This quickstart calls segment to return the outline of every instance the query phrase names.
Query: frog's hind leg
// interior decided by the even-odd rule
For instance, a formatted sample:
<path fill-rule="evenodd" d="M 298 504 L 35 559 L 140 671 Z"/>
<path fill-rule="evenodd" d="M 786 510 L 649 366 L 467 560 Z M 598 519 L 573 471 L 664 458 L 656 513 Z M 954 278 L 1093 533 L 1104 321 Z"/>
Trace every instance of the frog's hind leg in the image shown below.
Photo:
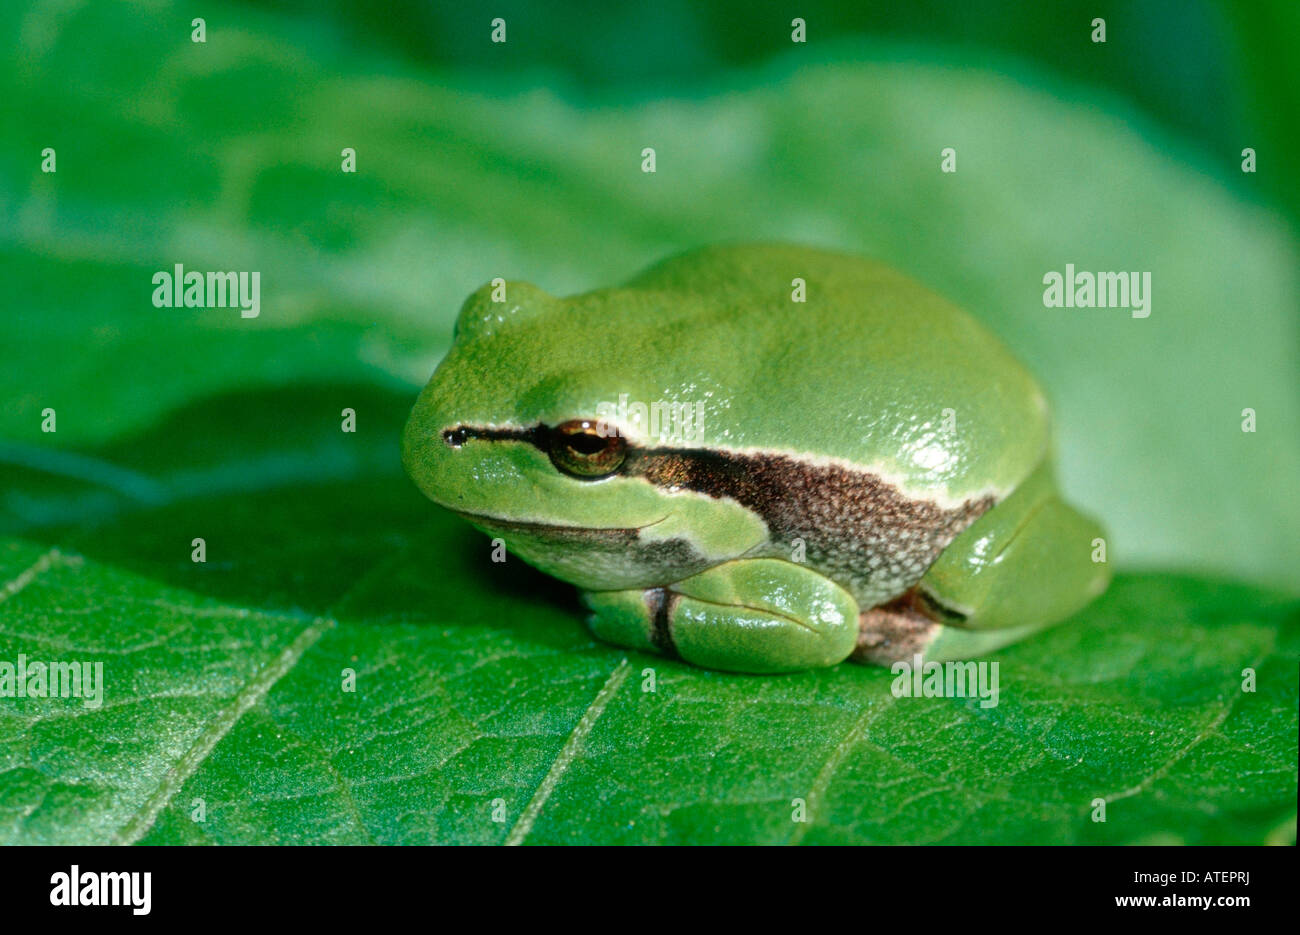
<path fill-rule="evenodd" d="M 920 654 L 926 659 L 939 661 L 981 655 L 1014 642 L 1064 620 L 1104 590 L 1110 577 L 1108 564 L 1093 561 L 1097 540 L 1104 535 L 1098 524 L 1059 499 L 1049 468 L 1042 466 L 1009 497 L 953 540 L 917 585 L 898 598 L 862 613 L 854 661 L 888 664 Z"/>

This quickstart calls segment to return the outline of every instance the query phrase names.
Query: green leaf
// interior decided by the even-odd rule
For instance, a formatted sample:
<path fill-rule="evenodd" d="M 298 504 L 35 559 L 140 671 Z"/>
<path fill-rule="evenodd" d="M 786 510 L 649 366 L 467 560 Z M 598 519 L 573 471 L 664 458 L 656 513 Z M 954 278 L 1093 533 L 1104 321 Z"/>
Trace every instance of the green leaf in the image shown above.
<path fill-rule="evenodd" d="M 77 698 L 5 700 L 0 706 L 0 840 L 8 842 L 822 842 L 1251 842 L 1283 837 L 1294 818 L 1299 603 L 1258 589 L 1174 575 L 1123 575 L 1104 598 L 1057 631 L 999 654 L 999 704 L 985 709 L 976 699 L 894 697 L 891 672 L 850 665 L 785 678 L 715 674 L 591 642 L 571 589 L 510 560 L 493 564 L 487 539 L 423 501 L 387 458 L 407 399 L 357 388 L 238 395 L 185 410 L 157 430 L 98 453 L 128 471 L 146 452 L 156 460 L 150 504 L 123 493 L 45 500 L 50 509 L 94 508 L 93 525 L 49 526 L 35 542 L 10 541 L 0 552 L 0 660 L 103 661 L 106 689 L 102 708 L 89 709 Z M 330 394 L 358 401 L 359 432 L 349 436 L 316 414 Z M 207 539 L 207 564 L 189 561 L 195 536 Z M 793 800 L 805 800 L 808 822 L 792 822 Z M 1091 819 L 1098 798 L 1107 800 L 1105 824 Z M 1257 691 L 1242 691 L 1246 668 L 1255 670 Z M 254 450 L 231 450 L 250 436 L 262 440 Z M 346 669 L 356 672 L 355 692 L 343 691 Z M 191 820 L 201 799 L 206 821 Z"/>

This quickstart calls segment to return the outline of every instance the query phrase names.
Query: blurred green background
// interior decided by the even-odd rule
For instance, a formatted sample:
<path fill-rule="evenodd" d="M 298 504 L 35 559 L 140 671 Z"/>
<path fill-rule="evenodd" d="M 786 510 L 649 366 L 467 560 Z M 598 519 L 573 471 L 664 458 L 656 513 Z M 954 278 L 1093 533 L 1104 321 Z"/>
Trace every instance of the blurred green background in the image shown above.
<path fill-rule="evenodd" d="M 442 556 L 479 548 L 476 539 L 421 500 L 401 474 L 396 439 L 409 404 L 446 348 L 459 302 L 493 276 L 530 280 L 555 294 L 608 285 L 673 252 L 720 240 L 784 239 L 882 257 L 975 313 L 1023 357 L 1053 399 L 1062 476 L 1068 495 L 1106 521 L 1117 570 L 1191 573 L 1199 578 L 1127 578 L 1098 613 L 1110 633 L 1007 652 L 1026 678 L 1047 667 L 1046 708 L 1073 673 L 1126 718 L 1084 724 L 1056 744 L 1082 756 L 1109 748 L 1141 751 L 1088 774 L 1038 776 L 1043 813 L 973 826 L 975 840 L 1262 839 L 1294 800 L 1294 670 L 1263 720 L 1270 765 L 1233 763 L 1216 782 L 1218 816 L 1206 825 L 1195 775 L 1144 814 L 1145 830 L 1092 828 L 1069 809 L 1106 784 L 1137 790 L 1179 749 L 1148 738 L 1155 723 L 1171 741 L 1226 718 L 1241 665 L 1294 654 L 1293 641 L 1268 638 L 1279 594 L 1300 594 L 1300 194 L 1295 117 L 1300 111 L 1300 5 L 1278 2 L 655 3 L 206 2 L 45 0 L 0 9 L 0 260 L 9 305 L 0 319 L 0 564 L 6 659 L 37 642 L 127 653 L 124 673 L 143 716 L 62 724 L 32 700 L 0 713 L 9 752 L 0 810 L 17 840 L 190 840 L 182 788 L 257 804 L 313 780 L 339 798 L 337 832 L 387 840 L 480 834 L 456 804 L 529 800 L 618 654 L 585 641 L 570 592 L 524 571 L 448 570 Z M 387 730 L 311 694 L 341 664 L 400 667 L 403 654 L 475 691 L 412 682 L 403 709 L 454 737 L 470 723 L 502 745 L 501 707 L 465 714 L 508 683 L 532 685 L 511 711 L 513 774 L 501 779 L 502 757 L 483 756 L 453 782 L 430 768 L 418 739 L 407 752 L 412 782 L 375 817 L 350 783 L 385 769 L 391 745 L 351 772 L 357 741 L 338 725 Z M 1042 307 L 1043 274 L 1064 267 L 1152 272 L 1152 314 Z M 178 262 L 191 270 L 260 270 L 262 312 L 153 308 L 151 275 Z M 770 699 L 829 697 L 826 737 L 879 714 L 862 688 L 880 674 L 858 670 L 773 683 Z M 311 839 L 316 819 L 248 806 L 239 825 L 208 829 L 219 840 Z M 764 782 L 798 776 L 833 800 L 838 773 L 789 733 Z M 734 721 L 749 688 L 662 664 Z M 901 839 L 851 809 L 808 839 Z M 907 840 L 943 838 L 949 815 L 972 813 L 971 801 L 936 790 L 937 811 Z M 753 839 L 752 817 L 740 810 L 724 821 L 702 804 L 698 824 Z M 945 772 L 998 768 L 1009 753 L 986 743 L 987 765 L 963 746 Z M 527 674 L 497 672 L 496 644 L 538 662 Z M 182 633 L 213 640 L 204 650 L 147 655 Z M 1050 728 L 1004 716 L 1029 754 Z M 748 781 L 741 766 L 696 796 L 709 803 Z M 412 801 L 442 825 L 396 831 Z M 700 840 L 695 824 L 654 824 L 660 839 Z M 209 563 L 190 562 L 191 536 L 209 539 Z M 270 742 L 313 722 L 315 741 Z M 700 749 L 739 749 L 737 735 L 723 732 Z M 357 409 L 358 433 L 339 433 L 342 408 Z M 358 173 L 339 172 L 342 148 L 356 148 Z M 958 172 L 938 171 L 945 146 L 958 150 Z M 789 41 L 793 17 L 806 19 L 808 43 Z M 657 149 L 657 173 L 640 172 L 644 146 Z M 775 742 L 760 731 L 744 735 L 767 757 Z M 495 16 L 507 19 L 507 43 L 488 39 Z M 1241 172 L 1242 148 L 1257 150 L 1258 173 Z M 206 18 L 207 42 L 190 41 L 192 17 Z M 1236 775 L 1275 776 L 1247 794 Z M 57 150 L 57 173 L 40 171 L 44 148 Z M 1094 17 L 1106 18 L 1106 43 L 1090 41 Z M 1257 432 L 1240 431 L 1244 408 L 1257 411 Z M 44 409 L 57 411 L 57 433 L 41 432 Z M 292 677 L 261 682 L 287 658 Z"/>
<path fill-rule="evenodd" d="M 149 426 L 187 401 L 249 386 L 352 381 L 413 393 L 445 347 L 454 310 L 473 287 L 499 274 L 563 293 L 615 282 L 667 253 L 724 239 L 790 239 L 870 253 L 894 263 L 981 316 L 1028 361 L 1055 399 L 1064 478 L 1071 495 L 1108 520 L 1123 564 L 1201 568 L 1293 587 L 1300 554 L 1300 411 L 1294 142 L 1287 116 L 1297 112 L 1295 67 L 1284 45 L 1298 34 L 1294 4 L 1024 4 L 800 5 L 811 41 L 790 43 L 790 13 L 779 4 L 685 4 L 588 11 L 582 4 L 504 4 L 508 42 L 492 44 L 488 19 L 472 5 L 407 3 L 213 4 L 205 44 L 189 42 L 191 12 L 170 4 L 42 3 L 6 9 L 0 204 L 4 269 L 15 303 L 4 323 L 4 433 L 13 462 L 40 462 L 53 449 L 97 444 Z M 142 300 L 152 272 L 180 262 L 192 269 L 260 269 L 266 310 L 252 324 L 222 311 L 157 310 Z M 1116 312 L 1043 309 L 1041 276 L 1070 262 L 1082 269 L 1151 270 L 1155 314 L 1142 322 Z M 9 491 L 9 521 L 47 523 L 61 517 Z M 41 434 L 39 414 L 47 405 L 61 412 L 58 435 Z M 942 147 L 958 149 L 958 173 L 938 173 Z M 338 171 L 343 146 L 358 150 L 358 174 Z M 639 172 L 640 150 L 657 148 L 658 173 Z M 57 149 L 58 173 L 39 172 L 43 147 Z M 1241 149 L 1257 149 L 1259 172 L 1241 173 Z M 1107 42 L 1091 42 L 1092 16 L 1107 17 Z M 1240 432 L 1242 409 L 1256 409 L 1259 432 Z"/>

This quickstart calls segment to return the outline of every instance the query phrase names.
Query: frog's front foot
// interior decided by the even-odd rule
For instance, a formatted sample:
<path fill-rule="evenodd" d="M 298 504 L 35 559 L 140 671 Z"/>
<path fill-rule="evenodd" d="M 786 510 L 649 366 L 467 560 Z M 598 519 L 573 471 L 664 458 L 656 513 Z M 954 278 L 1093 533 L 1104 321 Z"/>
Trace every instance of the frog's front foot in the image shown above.
<path fill-rule="evenodd" d="M 740 672 L 771 673 L 833 665 L 845 659 L 854 648 L 859 630 L 858 606 L 847 590 L 804 566 L 775 559 L 745 559 L 728 562 L 667 587 L 587 593 L 583 597 L 593 613 L 588 625 L 597 638 L 630 648 L 674 655 L 699 666 Z"/>

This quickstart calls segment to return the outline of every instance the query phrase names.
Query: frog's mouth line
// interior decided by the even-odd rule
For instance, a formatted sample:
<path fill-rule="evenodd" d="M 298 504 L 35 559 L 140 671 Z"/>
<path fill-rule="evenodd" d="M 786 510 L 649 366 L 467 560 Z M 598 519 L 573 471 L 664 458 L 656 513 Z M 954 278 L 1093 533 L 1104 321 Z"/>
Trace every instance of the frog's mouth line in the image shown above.
<path fill-rule="evenodd" d="M 667 514 L 659 519 L 640 526 L 626 527 L 590 527 L 574 525 L 512 520 L 502 517 L 453 509 L 454 513 L 473 523 L 478 523 L 490 527 L 542 535 L 605 537 L 612 536 L 629 539 L 634 539 L 643 531 L 666 521 L 671 514 Z"/>

